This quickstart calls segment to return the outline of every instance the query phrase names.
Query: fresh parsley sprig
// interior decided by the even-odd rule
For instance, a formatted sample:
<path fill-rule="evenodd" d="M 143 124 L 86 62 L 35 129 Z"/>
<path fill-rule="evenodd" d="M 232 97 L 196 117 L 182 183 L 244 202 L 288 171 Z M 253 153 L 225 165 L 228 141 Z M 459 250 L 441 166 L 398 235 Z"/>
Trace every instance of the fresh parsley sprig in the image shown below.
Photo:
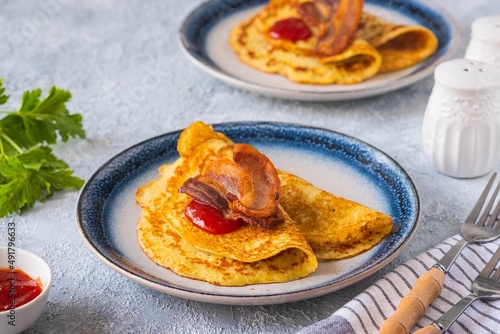
<path fill-rule="evenodd" d="M 0 218 L 33 206 L 38 201 L 42 202 L 56 191 L 67 189 L 80 189 L 85 181 L 74 176 L 67 163 L 57 158 L 48 144 L 56 144 L 58 138 L 65 142 L 72 137 L 85 138 L 85 132 L 82 125 L 82 116 L 78 114 L 70 114 L 65 105 L 71 98 L 70 92 L 52 86 L 46 97 L 42 98 L 40 89 L 24 92 L 20 106 L 16 111 L 0 111 L 5 116 L 0 119 Z M 10 97 L 5 92 L 2 79 L 0 79 L 0 105 L 4 105 Z"/>

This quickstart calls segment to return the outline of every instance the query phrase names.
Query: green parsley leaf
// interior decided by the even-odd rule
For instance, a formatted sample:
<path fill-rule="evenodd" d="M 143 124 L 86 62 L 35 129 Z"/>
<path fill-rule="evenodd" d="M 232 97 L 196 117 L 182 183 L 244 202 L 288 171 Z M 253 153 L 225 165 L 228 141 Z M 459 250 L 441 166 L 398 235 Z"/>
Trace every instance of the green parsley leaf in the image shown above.
<path fill-rule="evenodd" d="M 84 181 L 79 178 L 72 176 L 73 171 L 68 169 L 68 164 L 55 156 L 50 148 L 46 146 L 38 146 L 16 157 L 29 170 L 36 170 L 39 174 L 40 179 L 46 183 L 46 190 L 48 194 L 52 194 L 55 191 L 66 189 L 80 189 L 83 185 Z"/>
<path fill-rule="evenodd" d="M 3 81 L 4 80 L 0 79 L 0 105 L 2 105 L 6 103 L 9 97 L 9 96 L 4 94 L 5 90 L 5 88 L 3 86 Z"/>
<path fill-rule="evenodd" d="M 8 115 L 0 120 L 0 218 L 13 213 L 20 213 L 23 209 L 32 207 L 37 201 L 43 202 L 56 191 L 67 189 L 78 189 L 82 187 L 84 181 L 74 176 L 67 163 L 57 158 L 46 144 L 55 144 L 59 138 L 65 142 L 71 137 L 77 137 L 85 138 L 85 132 L 82 126 L 82 116 L 78 114 L 70 114 L 65 105 L 72 95 L 67 91 L 52 87 L 46 97 L 41 99 L 41 89 L 24 92 L 21 104 L 17 111 L 0 111 Z M 8 99 L 0 78 L 0 105 L 5 103 Z"/>
<path fill-rule="evenodd" d="M 71 94 L 67 91 L 52 87 L 46 97 L 40 100 L 41 90 L 26 91 L 23 95 L 21 104 L 18 111 L 8 113 L 8 116 L 0 121 L 0 127 L 19 147 L 28 148 L 40 143 L 55 144 L 59 136 L 65 142 L 71 137 L 78 137 L 85 138 L 85 132 L 82 126 L 82 117 L 79 113 L 71 115 L 64 104 L 71 98 Z"/>

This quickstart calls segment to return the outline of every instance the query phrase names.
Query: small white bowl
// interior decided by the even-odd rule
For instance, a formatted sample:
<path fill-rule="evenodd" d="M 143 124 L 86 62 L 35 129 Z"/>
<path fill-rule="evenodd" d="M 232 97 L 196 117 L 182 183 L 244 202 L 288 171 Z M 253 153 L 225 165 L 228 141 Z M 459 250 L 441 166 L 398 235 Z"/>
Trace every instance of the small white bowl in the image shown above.
<path fill-rule="evenodd" d="M 14 309 L 0 312 L 0 333 L 5 334 L 11 334 L 20 333 L 34 324 L 40 316 L 47 301 L 52 282 L 52 272 L 48 264 L 40 257 L 26 250 L 14 248 L 14 254 L 11 247 L 10 252 L 15 256 L 10 258 L 15 260 L 14 264 L 15 268 L 19 268 L 34 279 L 40 281 L 42 286 L 42 292 L 34 299 L 28 303 Z M 0 268 L 9 268 L 9 250 L 7 247 L 0 247 Z M 15 326 L 8 323 L 14 320 Z"/>

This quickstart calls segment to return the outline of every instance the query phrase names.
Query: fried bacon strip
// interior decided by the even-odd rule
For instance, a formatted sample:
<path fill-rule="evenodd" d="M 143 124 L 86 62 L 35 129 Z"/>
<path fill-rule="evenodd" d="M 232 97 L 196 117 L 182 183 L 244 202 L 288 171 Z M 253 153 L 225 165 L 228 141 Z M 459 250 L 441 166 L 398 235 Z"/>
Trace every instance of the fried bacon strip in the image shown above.
<path fill-rule="evenodd" d="M 298 12 L 305 21 L 319 28 L 319 36 L 315 51 L 317 55 L 325 57 L 332 56 L 341 53 L 344 49 L 348 47 L 355 37 L 361 17 L 364 0 L 313 0 L 300 3 L 298 8 Z"/>
<path fill-rule="evenodd" d="M 256 225 L 264 230 L 284 220 L 283 215 L 279 209 L 280 181 L 274 166 L 268 158 L 249 144 L 236 144 L 233 149 L 233 160 L 222 158 L 216 158 L 207 164 L 202 174 L 186 180 L 178 191 L 185 193 L 197 200 L 222 212 L 226 218 L 236 219 L 241 218 L 247 223 Z"/>

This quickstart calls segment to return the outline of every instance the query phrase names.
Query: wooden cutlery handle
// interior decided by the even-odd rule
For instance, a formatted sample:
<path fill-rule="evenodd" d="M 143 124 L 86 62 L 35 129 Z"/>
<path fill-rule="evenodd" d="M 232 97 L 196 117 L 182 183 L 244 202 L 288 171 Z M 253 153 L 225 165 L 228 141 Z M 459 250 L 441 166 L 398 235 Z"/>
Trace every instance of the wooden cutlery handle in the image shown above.
<path fill-rule="evenodd" d="M 441 291 L 444 283 L 445 276 L 443 271 L 437 268 L 432 268 L 418 278 L 413 288 L 401 301 L 393 315 L 386 320 L 382 325 L 379 334 L 408 334 L 417 321 L 424 315 L 427 308 L 433 300 L 437 298 Z"/>
<path fill-rule="evenodd" d="M 413 333 L 416 334 L 440 334 L 441 332 L 438 328 L 432 325 L 429 325 Z"/>

